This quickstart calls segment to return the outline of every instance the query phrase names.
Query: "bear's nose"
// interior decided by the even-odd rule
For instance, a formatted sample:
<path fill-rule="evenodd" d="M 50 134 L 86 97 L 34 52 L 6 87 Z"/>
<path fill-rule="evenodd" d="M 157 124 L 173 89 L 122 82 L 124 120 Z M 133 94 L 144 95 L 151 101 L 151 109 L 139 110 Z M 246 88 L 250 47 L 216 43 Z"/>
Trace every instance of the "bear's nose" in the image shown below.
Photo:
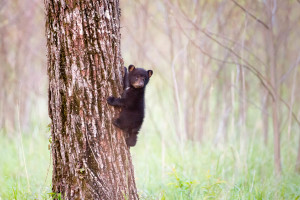
<path fill-rule="evenodd" d="M 137 81 L 132 85 L 136 88 L 140 88 L 144 87 L 144 81 L 143 80 L 139 80 Z"/>

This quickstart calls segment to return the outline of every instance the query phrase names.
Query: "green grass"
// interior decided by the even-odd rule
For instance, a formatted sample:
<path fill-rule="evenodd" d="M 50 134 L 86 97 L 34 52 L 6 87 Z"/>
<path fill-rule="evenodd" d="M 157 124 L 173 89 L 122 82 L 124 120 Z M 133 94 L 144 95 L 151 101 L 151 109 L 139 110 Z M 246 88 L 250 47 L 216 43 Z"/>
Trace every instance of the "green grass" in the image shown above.
<path fill-rule="evenodd" d="M 289 142 L 283 140 L 282 157 L 283 175 L 277 178 L 274 174 L 272 143 L 267 148 L 261 143 L 261 138 L 254 140 L 242 151 L 238 144 L 232 143 L 217 146 L 209 142 L 198 143 L 188 142 L 182 145 L 177 144 L 173 137 L 163 143 L 159 135 L 152 132 L 146 128 L 141 133 L 137 146 L 131 150 L 134 163 L 136 182 L 141 199 L 185 199 L 283 199 L 300 199 L 300 176 L 294 172 L 294 167 L 297 147 L 296 138 Z M 23 134 L 22 141 L 19 133 L 9 137 L 1 132 L 0 149 L 0 199 L 50 199 L 51 187 L 51 169 L 49 169 L 50 155 L 48 148 L 48 134 L 46 130 L 35 129 L 31 134 Z"/>
<path fill-rule="evenodd" d="M 50 197 L 49 192 L 51 192 L 50 182 L 51 180 L 50 157 L 50 153 L 48 149 L 48 140 L 46 131 L 43 133 L 36 130 L 31 134 L 23 134 L 21 139 L 20 133 L 16 133 L 15 135 L 9 137 L 3 133 L 0 134 L 1 139 L 0 144 L 1 148 L 0 153 L 0 194 L 0 199 L 46 199 Z"/>
<path fill-rule="evenodd" d="M 225 145 L 216 146 L 208 142 L 204 142 L 199 144 L 188 142 L 180 149 L 176 143 L 162 144 L 158 136 L 145 133 L 140 139 L 137 146 L 132 151 L 138 186 L 142 199 L 300 199 L 300 176 L 294 172 L 297 146 L 295 140 L 291 141 L 289 145 L 285 144 L 286 148 L 282 148 L 282 160 L 283 173 L 281 177 L 274 176 L 273 157 L 273 145 L 271 144 L 266 148 L 262 143 L 261 138 L 255 140 L 245 149 L 241 152 L 239 145 L 234 143 Z M 147 142 L 152 144 L 145 147 Z"/>

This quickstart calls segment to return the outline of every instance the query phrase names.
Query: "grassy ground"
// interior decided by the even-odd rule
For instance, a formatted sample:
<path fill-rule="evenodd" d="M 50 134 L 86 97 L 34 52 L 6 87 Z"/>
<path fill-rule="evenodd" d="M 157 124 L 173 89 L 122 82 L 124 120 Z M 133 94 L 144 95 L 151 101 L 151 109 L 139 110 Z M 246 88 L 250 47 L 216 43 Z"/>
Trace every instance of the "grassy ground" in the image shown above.
<path fill-rule="evenodd" d="M 225 146 L 216 146 L 210 143 L 199 144 L 188 142 L 181 146 L 177 145 L 175 141 L 169 140 L 163 143 L 159 136 L 143 130 L 136 148 L 131 149 L 134 163 L 136 180 L 141 199 L 256 199 L 300 199 L 300 176 L 294 173 L 294 164 L 297 146 L 295 142 L 287 143 L 283 142 L 282 156 L 283 174 L 280 178 L 273 175 L 273 154 L 272 145 L 265 147 L 260 140 L 255 140 L 244 149 L 233 143 Z M 50 199 L 51 169 L 49 169 L 50 157 L 48 146 L 47 130 L 37 129 L 29 134 L 17 135 L 12 138 L 1 132 L 0 149 L 0 199 Z"/>
<path fill-rule="evenodd" d="M 133 154 L 137 178 L 138 188 L 143 199 L 300 199 L 300 176 L 294 173 L 294 164 L 296 148 L 286 148 L 282 150 L 283 166 L 283 175 L 277 178 L 273 173 L 273 155 L 272 144 L 268 147 L 264 147 L 259 140 L 253 143 L 245 150 L 240 150 L 239 145 L 228 144 L 226 147 L 218 146 L 209 143 L 203 144 L 188 143 L 181 149 L 176 147 L 176 145 L 170 145 L 166 147 L 160 146 L 155 141 L 155 136 L 151 138 L 142 138 L 137 148 L 133 150 Z M 142 142 L 153 141 L 153 144 L 144 150 Z"/>
<path fill-rule="evenodd" d="M 50 162 L 50 153 L 48 149 L 48 140 L 46 130 L 43 134 L 37 130 L 30 134 L 20 135 L 19 133 L 10 138 L 4 134 L 0 134 L 1 139 L 0 144 L 1 148 L 0 153 L 0 194 L 0 199 L 47 199 L 50 188 L 51 175 Z"/>

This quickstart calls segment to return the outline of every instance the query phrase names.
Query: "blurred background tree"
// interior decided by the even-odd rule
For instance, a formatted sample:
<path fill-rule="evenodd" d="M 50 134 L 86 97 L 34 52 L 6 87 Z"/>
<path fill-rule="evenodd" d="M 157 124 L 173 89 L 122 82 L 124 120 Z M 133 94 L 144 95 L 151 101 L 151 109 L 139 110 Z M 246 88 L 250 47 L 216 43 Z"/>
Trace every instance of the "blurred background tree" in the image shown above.
<path fill-rule="evenodd" d="M 22 129 L 28 129 L 30 127 L 32 117 L 36 119 L 43 115 L 45 120 L 45 105 L 47 96 L 46 87 L 47 80 L 46 67 L 46 42 L 44 27 L 44 9 L 43 5 L 40 1 L 32 0 L 19 1 L 17 0 L 1 1 L 0 6 L 0 84 L 2 88 L 0 91 L 0 127 L 6 129 L 9 136 L 20 125 Z M 37 107 L 43 101 L 43 106 Z"/>
<path fill-rule="evenodd" d="M 206 141 L 210 139 L 217 145 L 225 142 L 229 139 L 237 138 L 240 142 L 241 153 L 247 149 L 249 139 L 256 137 L 262 138 L 266 146 L 269 141 L 269 134 L 272 133 L 276 171 L 279 175 L 281 170 L 280 151 L 280 134 L 284 133 L 282 137 L 287 137 L 290 143 L 292 138 L 299 137 L 299 104 L 296 103 L 299 98 L 299 92 L 297 76 L 299 71 L 300 53 L 299 26 L 300 15 L 298 11 L 300 4 L 296 1 L 279 1 L 273 0 L 248 2 L 244 1 L 194 1 L 184 2 L 176 0 L 152 1 L 137 1 L 123 4 L 124 12 L 132 14 L 123 19 L 123 51 L 133 63 L 139 63 L 143 65 L 153 65 L 158 74 L 156 91 L 160 109 L 166 110 L 164 118 L 169 126 L 177 135 L 179 143 L 186 140 Z M 166 102 L 172 102 L 172 110 Z M 169 95 L 162 96 L 167 89 Z M 154 116 L 155 112 L 151 109 L 150 114 Z"/>

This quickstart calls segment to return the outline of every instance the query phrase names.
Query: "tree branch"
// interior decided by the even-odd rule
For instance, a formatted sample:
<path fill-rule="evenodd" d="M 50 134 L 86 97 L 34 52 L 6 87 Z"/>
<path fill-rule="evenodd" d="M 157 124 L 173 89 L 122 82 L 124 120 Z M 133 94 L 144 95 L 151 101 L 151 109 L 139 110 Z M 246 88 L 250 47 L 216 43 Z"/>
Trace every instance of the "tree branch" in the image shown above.
<path fill-rule="evenodd" d="M 248 11 L 238 3 L 234 0 L 231 0 L 233 3 L 249 15 L 255 20 L 261 24 L 267 29 L 270 29 L 268 25 L 264 22 L 258 18 Z"/>

